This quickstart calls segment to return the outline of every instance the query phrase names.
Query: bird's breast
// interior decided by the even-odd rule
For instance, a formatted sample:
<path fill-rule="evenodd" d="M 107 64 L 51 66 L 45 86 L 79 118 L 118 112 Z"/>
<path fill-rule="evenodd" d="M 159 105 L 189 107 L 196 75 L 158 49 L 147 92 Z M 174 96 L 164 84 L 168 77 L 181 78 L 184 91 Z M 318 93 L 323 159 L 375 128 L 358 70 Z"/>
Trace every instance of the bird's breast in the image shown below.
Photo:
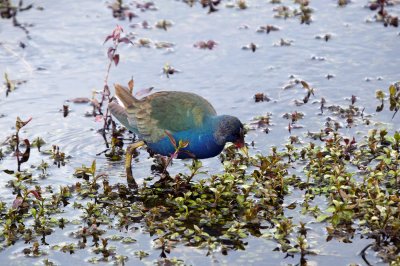
<path fill-rule="evenodd" d="M 197 131 L 185 131 L 172 134 L 172 136 L 178 144 L 180 140 L 183 141 L 188 141 L 189 143 L 187 147 L 179 151 L 178 156 L 179 159 L 192 158 L 202 159 L 206 158 L 210 158 L 216 156 L 221 152 L 224 147 L 223 145 L 220 145 L 215 142 L 212 132 Z M 175 147 L 167 136 L 156 142 L 151 143 L 147 143 L 147 146 L 155 153 L 165 156 L 169 156 L 175 152 Z"/>

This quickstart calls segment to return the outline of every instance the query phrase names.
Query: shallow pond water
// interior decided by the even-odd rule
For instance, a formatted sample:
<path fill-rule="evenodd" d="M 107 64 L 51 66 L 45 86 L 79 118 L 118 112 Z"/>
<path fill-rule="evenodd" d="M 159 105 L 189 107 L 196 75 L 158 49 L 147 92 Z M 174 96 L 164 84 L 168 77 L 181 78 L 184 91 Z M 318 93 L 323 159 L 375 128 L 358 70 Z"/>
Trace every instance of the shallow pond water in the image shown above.
<path fill-rule="evenodd" d="M 218 113 L 235 115 L 248 125 L 254 117 L 271 113 L 272 124 L 268 134 L 261 130 L 250 131 L 246 138 L 246 143 L 256 143 L 249 153 L 268 153 L 272 146 L 283 147 L 291 134 L 287 129 L 288 121 L 281 116 L 296 111 L 306 114 L 300 122 L 302 128 L 291 130 L 303 138 L 308 131 L 319 131 L 330 114 L 321 114 L 319 101 L 323 96 L 329 104 L 348 105 L 353 94 L 357 97 L 357 103 L 365 108 L 365 115 L 371 115 L 374 126 L 398 130 L 399 114 L 392 120 L 392 113 L 385 108 L 384 112 L 374 113 L 379 102 L 375 97 L 375 91 L 379 89 L 386 91 L 390 84 L 399 80 L 400 29 L 373 21 L 374 12 L 365 7 L 368 1 L 354 0 L 344 7 L 337 7 L 337 1 L 311 1 L 310 6 L 314 9 L 310 25 L 300 23 L 299 17 L 275 18 L 273 9 L 279 6 L 268 1 L 247 1 L 248 9 L 225 7 L 236 2 L 222 1 L 217 12 L 210 14 L 197 3 L 192 7 L 180 1 L 154 1 L 157 10 L 140 11 L 132 1 L 125 4 L 138 16 L 131 21 L 114 19 L 108 6 L 110 2 L 89 0 L 83 1 L 35 1 L 33 9 L 18 13 L 17 18 L 20 23 L 30 24 L 28 35 L 9 20 L 0 19 L 0 74 L 7 73 L 10 79 L 27 81 L 6 97 L 4 87 L 0 97 L 0 141 L 14 133 L 15 117 L 34 118 L 20 133 L 30 139 L 41 137 L 47 142 L 47 148 L 57 144 L 69 157 L 65 166 L 49 168 L 49 178 L 37 181 L 42 185 L 73 185 L 77 180 L 73 176 L 76 166 L 89 165 L 95 158 L 99 171 L 109 174 L 110 183 L 125 182 L 123 162 L 109 162 L 101 153 L 105 148 L 102 136 L 96 131 L 103 126 L 92 117 L 84 117 L 93 108 L 85 104 L 75 104 L 65 101 L 78 97 L 91 97 L 93 90 L 102 90 L 108 62 L 107 55 L 108 44 L 103 45 L 105 37 L 119 24 L 125 31 L 137 34 L 136 39 L 143 38 L 174 43 L 173 49 L 156 49 L 153 44 L 148 48 L 121 44 L 118 50 L 121 58 L 118 66 L 110 69 L 109 84 L 126 83 L 133 76 L 136 89 L 154 87 L 154 91 L 175 90 L 194 92 L 207 98 L 214 106 Z M 201 265 L 218 264 L 241 265 L 294 265 L 300 263 L 300 256 L 288 257 L 283 253 L 274 250 L 277 244 L 268 239 L 249 236 L 245 251 L 229 251 L 227 256 L 218 251 L 206 257 L 207 250 L 177 245 L 167 257 L 181 259 L 185 264 Z M 319 255 L 307 257 L 309 265 L 331 265 L 366 264 L 359 252 L 373 241 L 356 235 L 350 244 L 334 240 L 326 242 L 324 225 L 311 223 L 309 237 Z M 130 236 L 138 241 L 132 244 L 110 243 L 116 246 L 119 254 L 129 256 L 128 265 L 151 264 L 158 261 L 160 253 L 152 244 L 154 237 L 142 230 L 138 223 L 137 228 L 123 232 L 107 227 L 107 234 Z M 45 257 L 61 265 L 81 264 L 94 255 L 89 249 L 78 250 L 72 255 L 43 247 L 49 255 L 38 258 L 28 258 L 21 252 L 26 246 L 22 240 L 0 252 L 0 260 L 8 265 L 23 265 L 40 264 Z M 142 151 L 132 171 L 139 184 L 150 174 L 151 161 L 146 152 Z M 307 105 L 297 106 L 295 100 L 302 100 L 306 91 L 300 86 L 283 89 L 294 78 L 307 81 L 316 91 Z M 62 230 L 57 230 L 45 240 L 51 245 L 62 242 L 72 242 L 70 234 L 77 226 L 70 224 Z M 14 198 L 6 184 L 12 177 L 1 171 L 0 176 L 0 200 L 10 203 Z M 344 135 L 361 137 L 367 134 L 368 128 L 362 125 L 340 129 Z M 203 160 L 203 164 L 210 173 L 218 173 L 224 170 L 218 158 Z M 0 163 L 0 170 L 16 168 L 14 156 L 6 156 Z M 195 42 L 213 40 L 218 44 L 211 50 L 202 50 L 194 47 Z M 39 164 L 44 157 L 34 152 L 23 168 Z M 79 220 L 80 211 L 68 206 L 62 216 Z M 174 23 L 167 31 L 154 27 L 155 23 L 163 18 Z M 281 30 L 268 33 L 257 33 L 258 26 L 275 25 Z M 161 72 L 166 63 L 181 71 L 167 77 Z M 366 257 L 371 264 L 385 264 L 370 250 Z M 297 210 L 286 210 L 297 221 L 308 219 Z M 255 93 L 264 93 L 272 100 L 254 103 Z M 285 200 L 285 204 L 301 199 L 302 194 L 294 192 Z M 183 162 L 176 161 L 170 168 L 171 173 L 182 171 Z M 400 4 L 387 8 L 394 15 L 400 15 Z M 141 260 L 134 255 L 139 249 L 150 254 Z M 63 104 L 69 104 L 70 112 L 64 119 L 62 111 Z M 251 43 L 258 45 L 255 52 L 241 48 Z M 332 37 L 328 42 L 315 37 L 329 33 Z M 281 39 L 292 41 L 290 46 L 279 46 Z M 145 29 L 140 26 L 145 19 L 152 28 Z M 293 1 L 281 1 L 289 6 L 296 7 Z M 23 49 L 19 46 L 21 42 L 27 46 Z"/>

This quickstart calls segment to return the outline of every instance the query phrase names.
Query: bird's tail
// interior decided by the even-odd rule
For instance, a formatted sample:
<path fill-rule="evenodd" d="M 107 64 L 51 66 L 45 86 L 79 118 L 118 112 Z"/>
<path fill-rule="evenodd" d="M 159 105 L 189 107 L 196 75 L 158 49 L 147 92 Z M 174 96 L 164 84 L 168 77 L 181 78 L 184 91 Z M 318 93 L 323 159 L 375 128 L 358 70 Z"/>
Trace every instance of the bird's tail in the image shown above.
<path fill-rule="evenodd" d="M 139 100 L 135 98 L 129 90 L 125 87 L 119 84 L 114 84 L 116 95 L 121 101 L 125 107 L 126 108 L 133 107 L 139 103 Z"/>

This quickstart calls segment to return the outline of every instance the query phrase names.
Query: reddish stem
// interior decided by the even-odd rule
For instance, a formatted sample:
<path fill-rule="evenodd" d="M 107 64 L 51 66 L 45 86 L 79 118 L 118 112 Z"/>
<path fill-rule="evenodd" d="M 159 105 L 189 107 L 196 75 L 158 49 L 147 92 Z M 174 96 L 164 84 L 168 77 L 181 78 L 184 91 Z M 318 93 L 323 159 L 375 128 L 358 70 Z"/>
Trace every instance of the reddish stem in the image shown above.
<path fill-rule="evenodd" d="M 106 89 L 108 86 L 108 79 L 111 68 L 112 65 L 114 61 L 113 59 L 118 47 L 119 42 L 118 40 L 114 40 L 114 46 L 112 51 L 112 55 L 110 56 L 105 78 L 104 82 L 104 86 L 103 90 L 102 97 L 100 104 L 100 109 L 103 105 L 104 101 L 106 97 Z M 109 144 L 107 140 L 106 134 L 106 130 L 109 118 L 112 122 L 112 118 L 113 117 L 109 116 L 109 110 L 107 105 L 106 113 L 103 117 L 104 122 L 102 135 L 106 145 L 107 149 L 109 148 Z M 107 98 L 109 103 L 111 99 L 110 97 L 110 93 L 107 93 Z"/>

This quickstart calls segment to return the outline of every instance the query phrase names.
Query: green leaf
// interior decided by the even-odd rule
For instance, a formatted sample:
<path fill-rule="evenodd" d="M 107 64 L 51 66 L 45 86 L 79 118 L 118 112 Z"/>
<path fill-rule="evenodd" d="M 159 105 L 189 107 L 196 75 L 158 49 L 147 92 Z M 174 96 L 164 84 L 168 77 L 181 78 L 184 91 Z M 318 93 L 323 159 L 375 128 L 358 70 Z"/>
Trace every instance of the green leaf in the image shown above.
<path fill-rule="evenodd" d="M 326 214 L 323 214 L 319 216 L 316 218 L 317 223 L 318 222 L 322 222 L 328 219 L 329 217 L 330 219 L 330 216 Z"/>
<path fill-rule="evenodd" d="M 303 81 L 301 81 L 301 83 L 304 88 L 309 90 L 310 88 L 307 82 Z"/>
<path fill-rule="evenodd" d="M 394 139 L 397 141 L 395 142 L 399 142 L 400 140 L 400 134 L 397 130 L 394 134 Z"/>
<path fill-rule="evenodd" d="M 128 244 L 137 242 L 137 240 L 131 237 L 127 237 L 123 238 L 121 242 L 125 244 Z"/>
<path fill-rule="evenodd" d="M 200 232 L 202 230 L 195 224 L 194 223 L 193 227 L 196 232 Z"/>
<path fill-rule="evenodd" d="M 239 195 L 241 194 L 237 195 L 236 200 L 237 201 L 239 205 L 243 205 L 244 199 L 244 195 Z"/>
<path fill-rule="evenodd" d="M 332 213 L 336 211 L 335 206 L 331 206 L 327 208 L 326 211 L 327 212 L 331 212 Z"/>
<path fill-rule="evenodd" d="M 184 232 L 185 237 L 186 236 L 190 236 L 194 234 L 194 230 L 188 229 L 187 228 Z"/>
<path fill-rule="evenodd" d="M 175 240 L 179 239 L 180 234 L 177 232 L 173 233 L 171 236 L 170 234 L 170 239 Z"/>
<path fill-rule="evenodd" d="M 93 160 L 90 170 L 90 171 L 92 174 L 93 176 L 95 174 L 96 170 L 96 160 Z"/>
<path fill-rule="evenodd" d="M 394 96 L 396 92 L 396 89 L 394 85 L 392 85 L 394 84 L 390 85 L 389 90 L 390 96 Z"/>
<path fill-rule="evenodd" d="M 4 172 L 10 175 L 14 174 L 14 172 L 15 171 L 6 169 L 2 171 L 4 171 Z"/>
<path fill-rule="evenodd" d="M 243 232 L 239 232 L 238 235 L 240 238 L 246 238 L 247 236 L 247 234 Z"/>
<path fill-rule="evenodd" d="M 291 248 L 286 251 L 289 253 L 298 253 L 301 251 L 299 249 L 295 248 Z"/>
<path fill-rule="evenodd" d="M 35 208 L 31 208 L 30 211 L 33 217 L 36 219 L 37 212 Z"/>

